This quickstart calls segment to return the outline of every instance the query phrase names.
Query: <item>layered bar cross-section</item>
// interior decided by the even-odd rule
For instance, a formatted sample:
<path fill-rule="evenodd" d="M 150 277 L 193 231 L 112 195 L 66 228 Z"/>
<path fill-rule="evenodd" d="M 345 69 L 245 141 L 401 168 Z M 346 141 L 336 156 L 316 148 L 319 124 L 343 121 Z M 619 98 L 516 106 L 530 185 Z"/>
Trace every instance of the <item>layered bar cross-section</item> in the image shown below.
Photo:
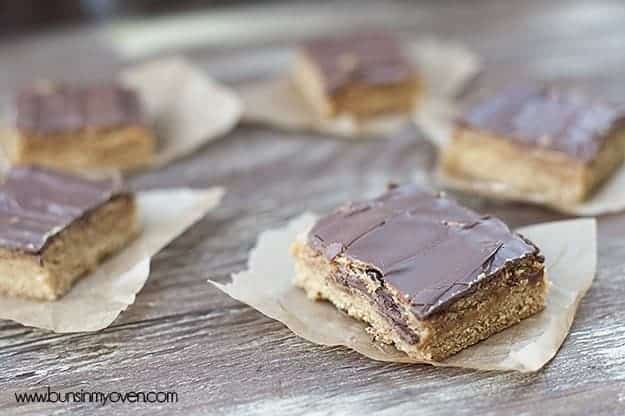
<path fill-rule="evenodd" d="M 54 300 L 66 293 L 77 280 L 97 267 L 101 260 L 118 251 L 138 234 L 139 228 L 134 195 L 123 190 L 112 180 L 90 180 L 67 174 L 32 167 L 17 167 L 10 170 L 8 175 L 0 185 L 0 294 L 43 300 Z"/>
<path fill-rule="evenodd" d="M 345 205 L 319 220 L 308 233 L 293 243 L 291 250 L 296 262 L 296 285 L 302 287 L 311 299 L 326 299 L 352 316 L 368 323 L 370 332 L 380 341 L 391 344 L 415 359 L 441 360 L 544 309 L 548 284 L 545 274 L 543 256 L 534 244 L 522 236 L 513 232 L 498 218 L 480 215 L 440 195 L 434 195 L 413 186 L 403 186 L 391 189 L 385 194 L 373 200 Z"/>
<path fill-rule="evenodd" d="M 11 163 L 15 165 L 38 165 L 73 171 L 92 169 L 112 169 L 129 170 L 144 166 L 152 160 L 156 145 L 154 134 L 147 125 L 139 97 L 134 91 L 115 84 L 92 86 L 57 85 L 48 84 L 26 89 L 17 94 L 13 101 L 13 123 L 2 135 L 2 144 Z"/>
<path fill-rule="evenodd" d="M 421 91 L 422 84 L 416 68 L 405 56 L 398 41 L 391 36 L 381 32 L 368 32 L 329 38 L 315 39 L 301 44 L 294 66 L 293 77 L 295 84 L 302 95 L 321 118 L 330 118 L 345 114 L 364 119 L 383 114 L 410 112 L 415 106 Z"/>
<path fill-rule="evenodd" d="M 459 179 L 484 181 L 520 195 L 538 195 L 548 202 L 560 204 L 572 204 L 584 201 L 621 166 L 625 155 L 625 107 L 597 101 L 573 92 L 544 87 L 526 86 L 509 88 L 471 108 L 457 123 L 451 142 L 441 154 L 441 169 L 446 176 Z"/>

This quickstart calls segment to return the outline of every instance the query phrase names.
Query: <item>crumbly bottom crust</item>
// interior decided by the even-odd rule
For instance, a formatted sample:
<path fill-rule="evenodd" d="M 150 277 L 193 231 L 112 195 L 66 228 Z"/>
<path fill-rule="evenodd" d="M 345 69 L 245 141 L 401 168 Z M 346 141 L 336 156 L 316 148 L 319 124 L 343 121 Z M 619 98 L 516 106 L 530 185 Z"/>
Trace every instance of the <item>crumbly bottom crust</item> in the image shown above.
<path fill-rule="evenodd" d="M 614 132 L 615 137 L 610 137 L 593 162 L 586 164 L 548 150 L 524 148 L 503 138 L 468 128 L 459 128 L 455 131 L 452 141 L 441 154 L 440 165 L 443 172 L 448 176 L 463 179 L 481 180 L 504 184 L 517 193 L 541 194 L 549 201 L 562 204 L 577 203 L 588 199 L 599 186 L 608 179 L 622 163 L 625 156 L 625 131 Z"/>
<path fill-rule="evenodd" d="M 296 273 L 295 284 L 305 290 L 309 298 L 316 300 L 327 300 L 350 315 L 369 324 L 368 330 L 378 341 L 393 345 L 414 359 L 440 361 L 540 311 L 544 308 L 548 284 L 544 276 L 536 281 L 523 276 L 523 272 L 505 272 L 484 283 L 479 284 L 475 292 L 455 302 L 442 312 L 421 321 L 409 312 L 409 308 L 393 293 L 393 298 L 405 317 L 405 326 L 398 326 L 373 300 L 371 295 L 375 288 L 369 284 L 373 291 L 368 293 L 340 284 L 336 277 L 345 271 L 338 264 L 329 261 L 302 242 L 298 241 L 292 247 L 292 253 L 296 259 Z M 406 328 L 413 333 L 412 342 L 405 334 Z"/>
<path fill-rule="evenodd" d="M 62 231 L 51 240 L 38 255 L 14 250 L 0 249 L 0 294 L 39 300 L 54 300 L 65 294 L 77 280 L 94 270 L 101 261 L 119 250 L 138 234 L 139 228 L 134 198 L 130 195 L 119 195 Z"/>
<path fill-rule="evenodd" d="M 28 165 L 33 164 L 71 171 L 78 171 L 86 169 L 109 169 L 132 170 L 149 164 L 155 154 L 156 141 L 154 136 L 150 130 L 141 126 L 128 126 L 109 129 L 87 129 L 74 133 L 60 134 L 52 136 L 38 136 L 21 133 L 17 131 L 7 131 L 2 136 L 2 144 L 12 164 L 17 165 Z"/>

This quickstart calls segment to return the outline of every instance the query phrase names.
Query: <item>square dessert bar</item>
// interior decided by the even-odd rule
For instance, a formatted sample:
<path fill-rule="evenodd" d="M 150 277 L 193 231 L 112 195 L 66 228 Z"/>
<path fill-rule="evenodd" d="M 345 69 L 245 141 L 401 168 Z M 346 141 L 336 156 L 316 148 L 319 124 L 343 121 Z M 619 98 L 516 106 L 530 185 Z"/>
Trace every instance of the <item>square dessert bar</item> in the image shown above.
<path fill-rule="evenodd" d="M 529 87 L 523 86 L 508 89 L 470 109 L 458 122 L 450 145 L 442 152 L 440 169 L 447 175 L 460 178 L 488 181 L 501 184 L 518 193 L 539 194 L 549 201 L 559 203 L 576 203 L 587 199 L 622 163 L 625 156 L 625 108 L 595 101 L 570 92 L 563 92 L 548 88 Z"/>
<path fill-rule="evenodd" d="M 139 232 L 135 203 L 133 194 L 119 190 L 113 180 L 88 180 L 75 176 L 29 167 L 17 167 L 10 170 L 0 187 L 0 294 L 23 297 L 41 300 L 54 300 L 66 293 L 75 281 L 94 269 L 103 258 L 118 251 Z"/>
<path fill-rule="evenodd" d="M 365 118 L 385 113 L 398 113 L 409 112 L 414 108 L 421 89 L 421 83 L 415 68 L 403 55 L 399 43 L 391 37 L 382 33 L 361 33 L 338 38 L 318 39 L 301 44 L 294 66 L 293 77 L 296 86 L 321 118 L 329 118 L 344 114 L 348 114 L 361 118 Z"/>
<path fill-rule="evenodd" d="M 520 235 L 513 232 L 499 219 L 480 215 L 442 196 L 432 195 L 413 186 L 393 188 L 383 195 L 371 201 L 347 204 L 319 220 L 305 236 L 301 236 L 290 248 L 296 261 L 296 285 L 302 287 L 311 299 L 327 299 L 340 309 L 370 325 L 369 331 L 380 341 L 393 345 L 413 358 L 423 360 L 441 360 L 544 309 L 548 285 L 544 269 L 544 259 L 535 245 Z"/>
<path fill-rule="evenodd" d="M 133 169 L 147 164 L 153 156 L 155 145 L 154 135 L 145 123 L 139 98 L 133 91 L 117 85 L 89 86 L 85 87 L 64 85 L 44 85 L 22 91 L 16 95 L 13 105 L 14 121 L 12 128 L 4 133 L 2 143 L 12 164 L 23 165 L 33 164 L 67 170 L 98 169 Z"/>

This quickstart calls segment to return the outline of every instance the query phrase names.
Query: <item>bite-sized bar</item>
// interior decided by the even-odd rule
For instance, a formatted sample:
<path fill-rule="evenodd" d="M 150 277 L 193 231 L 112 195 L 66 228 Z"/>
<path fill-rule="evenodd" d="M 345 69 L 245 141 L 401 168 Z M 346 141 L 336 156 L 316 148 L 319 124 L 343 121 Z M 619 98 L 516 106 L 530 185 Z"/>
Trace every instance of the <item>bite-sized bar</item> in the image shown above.
<path fill-rule="evenodd" d="M 54 300 L 66 293 L 75 281 L 94 269 L 103 258 L 118 251 L 137 234 L 139 229 L 134 198 L 132 194 L 119 189 L 113 180 L 90 180 L 67 174 L 30 167 L 17 167 L 10 170 L 0 187 L 0 294 L 23 297 L 41 300 Z"/>
<path fill-rule="evenodd" d="M 155 138 L 150 128 L 146 125 L 138 96 L 133 91 L 117 85 L 87 86 L 54 85 L 50 84 L 27 89 L 17 94 L 13 103 L 14 125 L 3 133 L 2 143 L 12 164 L 23 165 L 33 164 L 67 170 L 102 169 L 114 169 L 127 170 L 146 165 L 153 157 L 155 146 Z"/>
<path fill-rule="evenodd" d="M 444 174 L 454 177 L 492 182 L 503 185 L 517 193 L 542 195 L 547 201 L 563 204 L 580 202 L 588 198 L 622 163 L 625 156 L 625 107 L 595 101 L 571 92 L 559 91 L 555 89 L 523 86 L 508 89 L 470 109 L 458 122 L 450 145 L 442 152 L 441 167 Z"/>
<path fill-rule="evenodd" d="M 402 113 L 410 111 L 415 107 L 421 88 L 421 82 L 416 70 L 409 60 L 403 55 L 400 45 L 395 39 L 385 33 L 360 33 L 337 38 L 318 39 L 306 42 L 301 45 L 294 66 L 293 77 L 296 87 L 321 118 L 329 118 L 344 114 L 365 118 L 386 113 Z"/>
<path fill-rule="evenodd" d="M 302 287 L 311 299 L 326 299 L 352 316 L 368 323 L 370 332 L 380 341 L 391 344 L 415 359 L 428 360 L 441 360 L 506 328 L 543 309 L 548 286 L 544 269 L 544 259 L 535 245 L 522 236 L 513 232 L 499 219 L 480 215 L 440 195 L 433 195 L 414 186 L 396 187 L 372 201 L 348 204 L 319 220 L 307 234 L 300 237 L 292 246 L 291 251 L 296 260 L 296 285 Z"/>

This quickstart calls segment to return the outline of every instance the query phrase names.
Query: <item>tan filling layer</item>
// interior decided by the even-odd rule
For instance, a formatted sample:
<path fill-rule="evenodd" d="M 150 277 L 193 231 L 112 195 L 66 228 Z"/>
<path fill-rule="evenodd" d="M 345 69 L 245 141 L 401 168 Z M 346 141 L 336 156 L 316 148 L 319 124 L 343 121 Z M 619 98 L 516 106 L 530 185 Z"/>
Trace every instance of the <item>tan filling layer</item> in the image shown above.
<path fill-rule="evenodd" d="M 78 220 L 54 237 L 50 241 L 39 255 L 14 250 L 0 249 L 0 293 L 11 296 L 25 297 L 40 300 L 54 300 L 66 293 L 75 281 L 96 268 L 102 259 L 118 251 L 138 233 L 139 229 L 134 198 L 128 195 L 120 195 L 95 210 L 83 218 Z"/>
<path fill-rule="evenodd" d="M 66 170 L 75 171 L 87 168 L 131 170 L 146 165 L 152 160 L 155 150 L 156 143 L 153 133 L 148 129 L 139 125 L 109 129 L 87 129 L 74 133 L 39 136 L 14 131 L 5 133 L 2 138 L 2 142 L 8 157 L 12 164 L 21 165 L 33 164 Z"/>
<path fill-rule="evenodd" d="M 625 156 L 625 131 L 615 132 L 608 140 L 597 156 L 589 165 L 549 150 L 525 147 L 516 144 L 504 138 L 467 128 L 457 128 L 451 143 L 442 153 L 440 161 L 443 172 L 453 177 L 482 180 L 503 183 L 509 186 L 517 192 L 543 195 L 547 200 L 557 203 L 573 203 L 583 201 L 621 165 Z"/>
<path fill-rule="evenodd" d="M 359 118 L 366 118 L 387 113 L 403 113 L 412 111 L 415 107 L 422 89 L 421 81 L 416 75 L 411 79 L 398 83 L 380 86 L 368 85 L 360 83 L 350 83 L 333 94 L 328 95 L 321 74 L 316 66 L 304 53 L 299 53 L 295 63 L 292 77 L 296 87 L 321 118 L 331 118 L 343 114 L 349 114 Z"/>
<path fill-rule="evenodd" d="M 548 284 L 544 277 L 537 280 L 530 280 L 529 276 L 542 271 L 542 264 L 528 260 L 519 268 L 514 271 L 505 271 L 478 285 L 473 293 L 454 302 L 444 311 L 423 320 L 417 319 L 411 311 L 410 305 L 397 293 L 387 287 L 397 306 L 401 309 L 406 323 L 419 340 L 415 343 L 407 342 L 390 319 L 383 315 L 371 299 L 371 293 L 381 286 L 368 278 L 363 270 L 357 271 L 358 266 L 349 271 L 353 276 L 362 279 L 370 289 L 368 294 L 339 285 L 335 278 L 337 274 L 346 272 L 347 259 L 341 257 L 332 262 L 320 255 L 303 243 L 298 241 L 292 245 L 292 253 L 296 259 L 296 285 L 303 288 L 311 299 L 326 299 L 355 318 L 365 321 L 371 326 L 368 330 L 382 342 L 391 344 L 415 359 L 440 361 L 536 313 L 544 308 Z"/>

